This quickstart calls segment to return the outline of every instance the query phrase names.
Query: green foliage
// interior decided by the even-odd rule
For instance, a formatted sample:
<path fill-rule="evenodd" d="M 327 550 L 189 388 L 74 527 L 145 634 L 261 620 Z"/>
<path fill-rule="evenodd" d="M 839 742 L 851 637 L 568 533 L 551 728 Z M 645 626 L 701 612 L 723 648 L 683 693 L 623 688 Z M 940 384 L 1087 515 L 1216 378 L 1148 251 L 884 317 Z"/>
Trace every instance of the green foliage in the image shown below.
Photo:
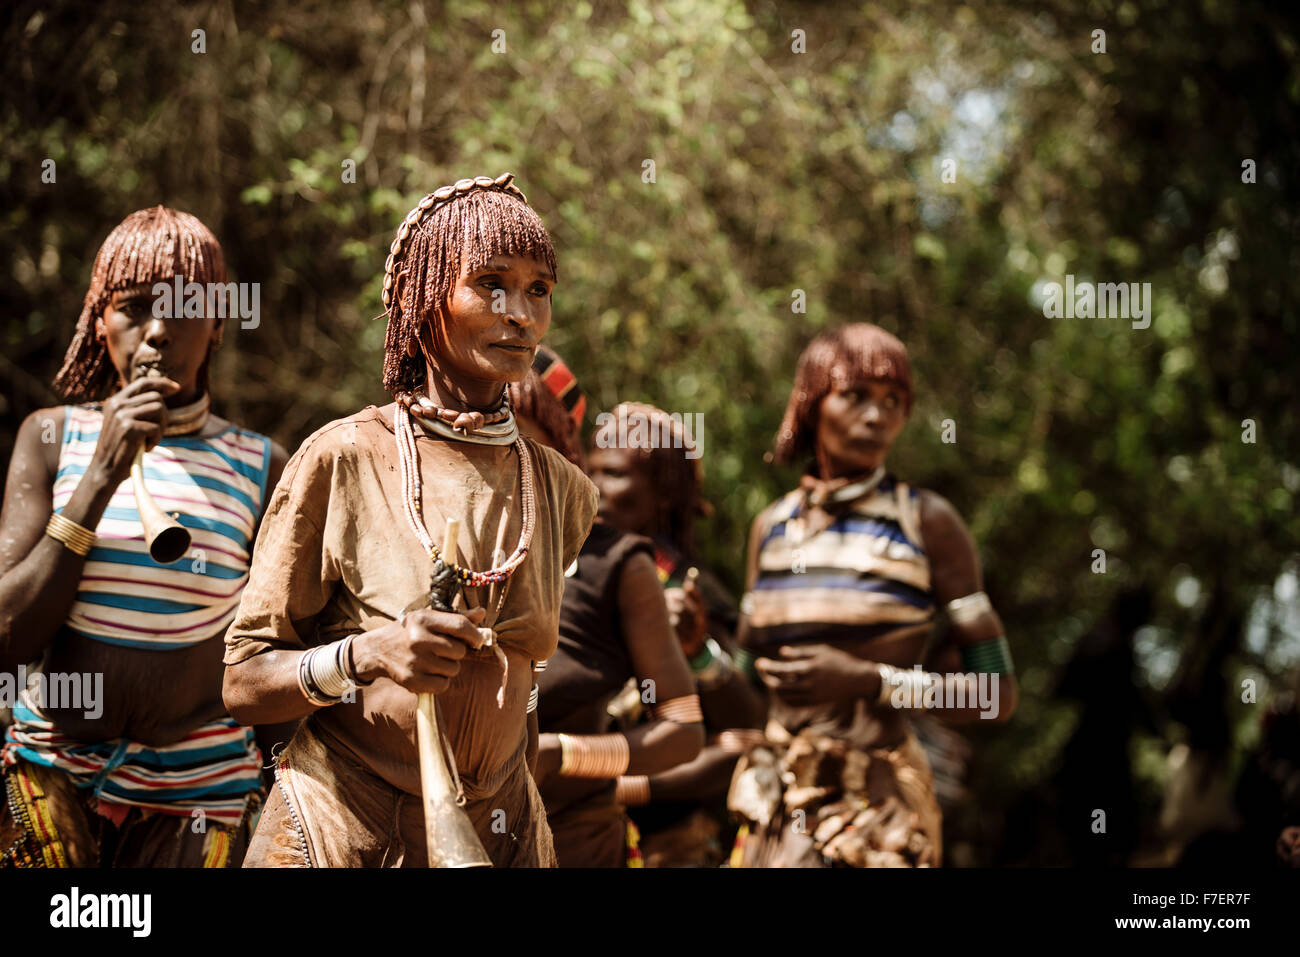
<path fill-rule="evenodd" d="M 1185 663 L 1212 630 L 1207 602 L 1185 608 L 1172 590 L 1187 575 L 1224 596 L 1212 614 L 1240 624 L 1294 553 L 1299 527 L 1294 362 L 1297 326 L 1296 30 L 1267 4 L 1049 3 L 1029 12 L 1017 4 L 797 4 L 703 0 L 574 5 L 455 3 L 436 13 L 420 4 L 374 0 L 337 7 L 276 2 L 245 8 L 21 4 L 7 12 L 0 139 L 5 403 L 5 445 L 25 411 L 53 400 L 45 389 L 69 337 L 99 241 L 128 211 L 161 201 L 198 214 L 221 238 L 236 279 L 263 283 L 261 328 L 229 331 L 213 375 L 222 412 L 293 447 L 318 425 L 385 397 L 379 388 L 381 265 L 399 219 L 426 191 L 464 176 L 512 170 L 555 237 L 561 263 L 550 342 L 574 366 L 594 412 L 631 399 L 704 415 L 705 469 L 716 516 L 700 537 L 710 566 L 738 589 L 748 521 L 797 476 L 763 465 L 803 345 L 827 325 L 868 318 L 901 335 L 914 357 L 918 403 L 891 464 L 899 475 L 951 498 L 980 542 L 989 588 L 1006 621 L 1026 691 L 1016 723 L 978 736 L 985 759 L 980 800 L 996 805 L 1050 775 L 1078 714 L 1055 697 L 1056 679 L 1080 637 L 1098 625 L 1122 589 L 1144 589 L 1154 598 L 1151 626 Z M 1070 273 L 1082 280 L 1151 283 L 1155 301 L 1149 330 L 1118 319 L 1045 319 L 1037 289 Z M 1231 645 L 1216 662 L 1230 678 L 1247 664 L 1275 673 L 1285 635 L 1275 629 L 1256 650 Z M 1107 54 L 1090 53 L 1092 29 L 1107 29 Z M 191 53 L 190 31 L 207 29 L 207 54 Z M 1092 574 L 1092 549 L 1106 549 L 1107 574 Z M 57 184 L 40 183 L 44 158 L 56 160 Z M 806 30 L 807 53 L 792 53 L 791 30 Z M 1257 183 L 1241 182 L 1244 158 L 1257 162 Z M 793 290 L 806 292 L 807 313 L 791 311 Z M 1155 775 L 1149 746 L 1134 774 Z M 943 420 L 956 423 L 957 442 L 941 442 Z M 942 160 L 957 160 L 956 182 L 944 182 Z M 1243 419 L 1256 422 L 1256 442 L 1243 443 Z M 493 30 L 504 30 L 506 53 L 492 52 Z"/>

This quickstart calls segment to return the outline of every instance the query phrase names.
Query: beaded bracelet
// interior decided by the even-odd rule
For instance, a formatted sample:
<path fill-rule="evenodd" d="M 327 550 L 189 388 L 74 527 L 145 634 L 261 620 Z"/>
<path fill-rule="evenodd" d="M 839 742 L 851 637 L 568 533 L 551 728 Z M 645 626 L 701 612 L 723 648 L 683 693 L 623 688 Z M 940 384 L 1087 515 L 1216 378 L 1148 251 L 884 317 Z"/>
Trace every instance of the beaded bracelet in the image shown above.
<path fill-rule="evenodd" d="M 699 690 L 707 692 L 714 690 L 727 682 L 736 669 L 729 654 L 710 636 L 706 635 L 703 651 L 689 662 Z"/>
<path fill-rule="evenodd" d="M 961 655 L 964 670 L 971 672 L 995 674 L 1014 674 L 1015 669 L 1008 643 L 1005 636 L 998 636 L 962 648 Z"/>
<path fill-rule="evenodd" d="M 734 660 L 734 665 L 739 672 L 747 677 L 752 679 L 756 678 L 756 672 L 754 667 L 754 663 L 759 656 L 750 650 L 743 648 L 738 648 Z"/>

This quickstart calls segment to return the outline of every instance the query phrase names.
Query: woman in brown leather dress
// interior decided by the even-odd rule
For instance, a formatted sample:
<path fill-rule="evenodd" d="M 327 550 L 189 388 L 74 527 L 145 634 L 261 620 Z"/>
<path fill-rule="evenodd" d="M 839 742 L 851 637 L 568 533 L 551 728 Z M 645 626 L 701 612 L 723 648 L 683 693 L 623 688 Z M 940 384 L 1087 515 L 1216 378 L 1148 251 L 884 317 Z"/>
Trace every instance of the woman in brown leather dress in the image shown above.
<path fill-rule="evenodd" d="M 249 588 L 227 636 L 225 699 L 233 714 L 258 721 L 305 718 L 277 764 L 277 785 L 251 844 L 245 866 L 426 866 L 428 862 L 415 730 L 417 693 L 434 693 L 474 831 L 496 866 L 553 866 L 554 854 L 543 806 L 528 768 L 533 664 L 554 654 L 564 570 L 575 558 L 595 516 L 596 492 L 583 473 L 556 452 L 519 435 L 504 388 L 527 375 L 539 340 L 550 323 L 556 256 L 543 224 L 507 175 L 462 181 L 427 195 L 399 228 L 389 259 L 384 290 L 388 327 L 383 384 L 399 401 L 328 424 L 306 441 L 287 466 L 260 534 Z M 458 572 L 468 612 L 443 612 L 426 607 L 447 519 L 460 521 Z M 506 665 L 485 644 L 480 628 L 490 629 Z"/>

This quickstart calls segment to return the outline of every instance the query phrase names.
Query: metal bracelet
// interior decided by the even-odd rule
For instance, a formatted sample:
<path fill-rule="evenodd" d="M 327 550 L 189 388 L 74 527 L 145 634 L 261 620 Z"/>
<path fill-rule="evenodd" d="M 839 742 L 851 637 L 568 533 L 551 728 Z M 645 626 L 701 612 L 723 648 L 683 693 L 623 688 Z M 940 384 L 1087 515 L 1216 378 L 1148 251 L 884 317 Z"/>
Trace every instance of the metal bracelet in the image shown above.
<path fill-rule="evenodd" d="M 355 636 L 348 637 L 329 644 L 312 648 L 302 658 L 299 665 L 299 685 L 305 696 L 315 704 L 325 706 L 340 703 L 356 686 L 349 667 L 351 645 Z"/>
<path fill-rule="evenodd" d="M 86 556 L 94 545 L 96 540 L 95 532 L 58 513 L 52 513 L 47 521 L 45 534 L 63 544 L 67 549 L 80 556 Z"/>
<path fill-rule="evenodd" d="M 709 655 L 708 661 L 696 670 L 692 661 L 692 668 L 699 691 L 713 691 L 728 681 L 736 669 L 730 655 L 710 636 L 706 636 L 704 652 Z M 698 661 L 704 657 L 703 653 L 694 660 Z"/>
<path fill-rule="evenodd" d="M 946 607 L 949 617 L 954 624 L 968 624 L 976 620 L 981 616 L 993 610 L 990 600 L 985 592 L 981 591 L 950 601 Z"/>

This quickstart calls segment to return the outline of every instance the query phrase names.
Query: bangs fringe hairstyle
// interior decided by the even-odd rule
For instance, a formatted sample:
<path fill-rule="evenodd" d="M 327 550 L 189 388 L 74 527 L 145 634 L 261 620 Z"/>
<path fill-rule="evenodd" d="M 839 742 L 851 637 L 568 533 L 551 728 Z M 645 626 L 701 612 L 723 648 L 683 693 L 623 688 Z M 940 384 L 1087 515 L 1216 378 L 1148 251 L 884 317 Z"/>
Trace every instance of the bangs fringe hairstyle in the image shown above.
<path fill-rule="evenodd" d="M 221 246 L 205 225 L 193 215 L 159 205 L 130 214 L 108 235 L 95 257 L 90 283 L 71 343 L 53 385 L 58 394 L 71 402 L 92 402 L 104 399 L 113 392 L 119 378 L 104 343 L 95 335 L 95 321 L 103 316 L 113 294 L 136 285 L 171 281 L 180 274 L 186 283 L 226 283 L 227 273 Z M 199 374 L 199 386 L 207 391 L 207 366 L 211 348 Z"/>
<path fill-rule="evenodd" d="M 507 388 L 511 408 L 515 415 L 526 416 L 535 422 L 548 436 L 553 447 L 574 465 L 586 471 L 577 430 L 572 420 L 559 401 L 546 386 L 534 367 L 530 369 L 526 377 L 519 382 L 510 383 Z"/>
<path fill-rule="evenodd" d="M 813 451 L 821 401 L 831 392 L 865 380 L 882 380 L 894 384 L 902 391 L 905 413 L 910 415 L 913 401 L 913 389 L 907 349 L 899 339 L 874 324 L 854 323 L 821 334 L 811 342 L 800 357 L 794 383 L 785 414 L 772 451 L 772 460 L 779 464 L 790 464 Z"/>
<path fill-rule="evenodd" d="M 644 464 L 658 493 L 659 529 L 682 555 L 690 557 L 695 555 L 693 531 L 696 518 L 712 516 L 713 508 L 703 497 L 703 470 L 701 458 L 687 459 L 685 437 L 681 424 L 659 408 L 644 403 L 626 402 L 619 405 L 592 436 L 592 448 L 617 447 L 619 422 L 626 421 L 625 431 L 631 432 L 639 418 L 645 419 L 650 436 L 659 436 L 658 447 L 631 449 Z M 666 444 L 662 439 L 669 436 L 675 441 Z"/>
<path fill-rule="evenodd" d="M 558 271 L 553 243 L 539 217 L 525 201 L 491 186 L 463 192 L 425 216 L 410 233 L 393 265 L 403 280 L 389 307 L 382 384 L 388 392 L 419 391 L 427 375 L 420 333 L 425 321 L 433 318 L 434 349 L 440 349 L 441 326 L 447 321 L 447 308 L 454 285 L 462 275 L 483 267 L 496 255 L 528 256 L 546 263 L 554 278 Z M 412 342 L 420 346 L 414 358 L 407 353 Z"/>

